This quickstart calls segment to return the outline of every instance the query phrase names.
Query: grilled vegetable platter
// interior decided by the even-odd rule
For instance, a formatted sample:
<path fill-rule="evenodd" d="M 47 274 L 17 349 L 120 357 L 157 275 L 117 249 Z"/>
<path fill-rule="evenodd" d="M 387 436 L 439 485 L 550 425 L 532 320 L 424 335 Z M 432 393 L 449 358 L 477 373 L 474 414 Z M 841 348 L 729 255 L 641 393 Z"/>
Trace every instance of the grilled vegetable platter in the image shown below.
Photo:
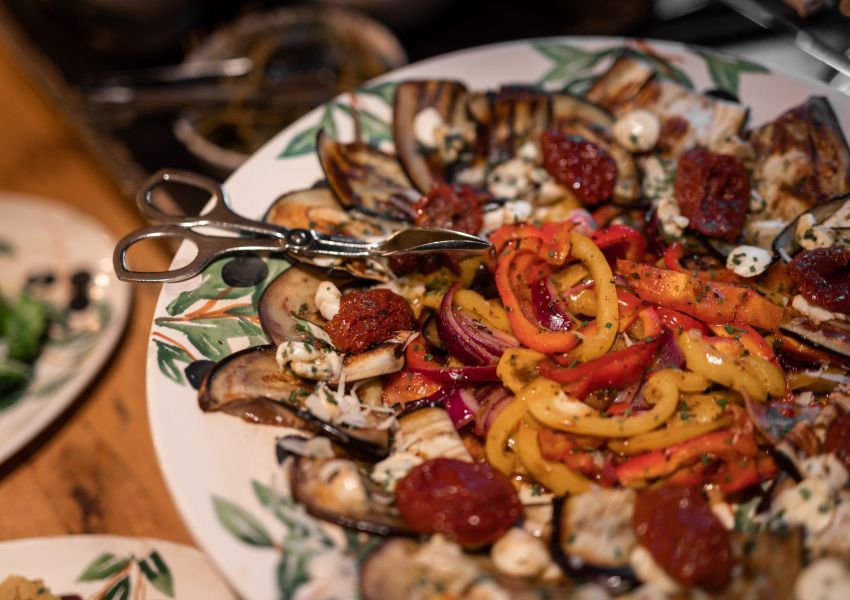
<path fill-rule="evenodd" d="M 216 360 L 193 361 L 186 372 L 197 385 L 197 410 L 224 432 L 249 429 L 275 441 L 270 479 L 252 484 L 261 504 L 287 527 L 281 544 L 261 518 L 227 500 L 228 490 L 218 489 L 211 505 L 220 523 L 244 543 L 274 548 L 278 590 L 293 598 L 844 598 L 850 596 L 850 152 L 834 98 L 813 94 L 755 121 L 748 105 L 727 90 L 700 91 L 662 54 L 620 47 L 580 90 L 516 83 L 484 88 L 456 78 L 400 78 L 389 88 L 391 145 L 370 139 L 371 113 L 353 101 L 350 137 L 326 123 L 315 129 L 315 155 L 324 176 L 316 184 L 277 196 L 262 218 L 280 225 L 364 238 L 380 236 L 411 224 L 460 230 L 490 239 L 493 251 L 481 257 L 440 254 L 394 257 L 388 261 L 300 263 L 264 279 L 251 298 L 262 334 Z"/>

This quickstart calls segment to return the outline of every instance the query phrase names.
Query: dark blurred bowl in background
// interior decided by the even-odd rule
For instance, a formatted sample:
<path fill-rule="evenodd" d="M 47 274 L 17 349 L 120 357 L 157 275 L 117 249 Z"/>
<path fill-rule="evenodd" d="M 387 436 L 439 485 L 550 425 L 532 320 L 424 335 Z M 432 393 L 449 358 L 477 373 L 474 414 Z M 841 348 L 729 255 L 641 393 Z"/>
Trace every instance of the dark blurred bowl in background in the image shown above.
<path fill-rule="evenodd" d="M 281 129 L 317 105 L 374 77 L 405 64 L 407 56 L 399 41 L 386 27 L 360 13 L 331 6 L 299 6 L 281 8 L 249 14 L 213 33 L 186 57 L 186 62 L 247 56 L 255 63 L 251 73 L 240 80 L 222 81 L 220 85 L 232 86 L 233 101 L 221 107 L 199 107 L 186 109 L 175 122 L 174 131 L 178 139 L 195 155 L 224 175 L 232 171 Z"/>

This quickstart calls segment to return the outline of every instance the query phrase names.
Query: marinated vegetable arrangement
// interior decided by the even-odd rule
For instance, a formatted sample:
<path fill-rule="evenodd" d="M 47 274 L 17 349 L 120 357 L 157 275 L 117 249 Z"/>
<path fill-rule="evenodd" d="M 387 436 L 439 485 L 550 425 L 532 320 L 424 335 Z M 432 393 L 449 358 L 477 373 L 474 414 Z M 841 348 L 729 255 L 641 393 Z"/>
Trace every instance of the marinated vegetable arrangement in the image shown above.
<path fill-rule="evenodd" d="M 327 186 L 285 194 L 265 214 L 268 222 L 367 239 L 412 224 L 453 229 L 487 237 L 494 247 L 488 256 L 407 255 L 387 261 L 324 262 L 290 267 L 266 288 L 257 307 L 269 344 L 240 351 L 215 365 L 199 387 L 200 407 L 283 429 L 278 447 L 293 498 L 318 519 L 384 538 L 359 563 L 360 594 L 366 598 L 755 597 L 842 598 L 850 594 L 850 321 L 850 195 L 850 151 L 828 101 L 815 97 L 756 127 L 747 127 L 747 107 L 735 101 L 690 91 L 663 67 L 624 53 L 582 98 L 520 86 L 478 92 L 456 81 L 405 81 L 396 90 L 393 129 L 396 154 L 321 133 L 316 145 Z"/>

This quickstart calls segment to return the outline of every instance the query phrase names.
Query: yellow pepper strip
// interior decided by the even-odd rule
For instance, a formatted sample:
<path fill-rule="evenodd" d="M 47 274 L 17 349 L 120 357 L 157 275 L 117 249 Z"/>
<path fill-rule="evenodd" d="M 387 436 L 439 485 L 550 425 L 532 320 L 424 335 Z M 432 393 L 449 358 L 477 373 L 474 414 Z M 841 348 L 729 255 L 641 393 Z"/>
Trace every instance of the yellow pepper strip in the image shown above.
<path fill-rule="evenodd" d="M 619 330 L 619 317 L 618 300 L 612 271 L 603 253 L 591 239 L 573 230 L 570 235 L 571 245 L 571 254 L 586 266 L 594 282 L 597 301 L 595 334 L 586 336 L 574 353 L 577 358 L 584 362 L 590 361 L 603 355 L 610 350 L 613 345 Z"/>
<path fill-rule="evenodd" d="M 513 334 L 504 308 L 498 303 L 489 301 L 473 290 L 465 289 L 458 289 L 455 293 L 453 302 L 456 307 L 472 313 L 483 321 L 485 324 L 507 333 Z"/>
<path fill-rule="evenodd" d="M 566 294 L 570 289 L 590 275 L 588 270 L 582 263 L 573 263 L 551 276 L 550 280 L 557 292 L 562 295 Z"/>
<path fill-rule="evenodd" d="M 846 376 L 842 370 L 832 367 L 828 367 L 824 369 L 815 371 L 809 371 L 789 372 L 786 376 L 791 389 L 796 390 L 804 388 L 819 393 L 826 393 L 832 390 L 837 384 L 846 380 Z"/>
<path fill-rule="evenodd" d="M 625 440 L 613 440 L 608 443 L 608 447 L 614 452 L 627 455 L 638 454 L 645 451 L 663 448 L 697 437 L 701 435 L 730 425 L 732 420 L 726 416 L 709 422 L 682 423 L 675 425 L 671 424 L 664 428 L 635 436 Z"/>
<path fill-rule="evenodd" d="M 563 496 L 567 494 L 579 494 L 589 490 L 592 486 L 592 482 L 580 474 L 569 469 L 564 463 L 547 460 L 543 456 L 539 445 L 538 432 L 537 428 L 522 424 L 515 435 L 515 442 L 514 449 L 523 465 L 536 480 L 551 491 L 557 496 Z"/>
<path fill-rule="evenodd" d="M 517 395 L 513 401 L 498 414 L 487 434 L 485 442 L 485 453 L 487 461 L 496 469 L 505 475 L 510 476 L 514 469 L 515 456 L 508 450 L 508 442 L 519 424 L 527 413 L 527 404 L 525 398 L 521 395 Z"/>
<path fill-rule="evenodd" d="M 786 384 L 785 377 L 782 371 L 772 362 L 757 356 L 751 355 L 737 358 L 736 361 L 747 371 L 753 374 L 764 386 L 770 396 L 777 397 L 781 397 L 785 394 Z"/>
<path fill-rule="evenodd" d="M 739 392 L 759 401 L 767 400 L 768 390 L 763 378 L 767 379 L 767 369 L 760 363 L 758 368 L 764 371 L 752 372 L 737 362 L 735 358 L 720 351 L 703 340 L 701 334 L 695 330 L 688 330 L 678 336 L 677 341 L 682 351 L 689 369 L 715 382 Z M 782 385 L 780 396 L 784 394 L 784 377 Z M 745 364 L 757 364 L 754 362 Z"/>
<path fill-rule="evenodd" d="M 504 386 L 516 394 L 532 381 L 539 376 L 537 364 L 547 356 L 534 350 L 523 348 L 510 348 L 504 352 L 497 366 L 497 374 Z"/>
<path fill-rule="evenodd" d="M 714 392 L 705 394 L 686 394 L 681 398 L 680 405 L 680 413 L 676 414 L 669 424 L 672 425 L 680 421 L 684 424 L 690 422 L 703 423 L 713 421 L 721 417 L 724 411 L 724 407 L 728 402 L 729 395 L 736 397 L 737 395 L 733 393 Z M 721 398 L 726 398 L 726 401 L 720 401 Z"/>
<path fill-rule="evenodd" d="M 459 280 L 463 288 L 467 288 L 471 285 L 473 280 L 480 265 L 484 264 L 487 259 L 485 255 L 480 255 L 476 256 L 472 256 L 459 261 Z"/>
<path fill-rule="evenodd" d="M 580 406 L 588 408 L 585 404 L 566 395 L 558 383 L 541 377 L 532 382 L 521 394 L 528 404 L 528 409 L 532 416 L 552 428 L 577 434 L 609 438 L 625 438 L 648 432 L 661 426 L 675 413 L 678 403 L 680 390 L 690 392 L 702 391 L 708 384 L 708 380 L 696 374 L 667 369 L 651 374 L 643 395 L 652 406 L 650 410 L 636 415 L 609 417 L 600 415 L 595 411 L 583 412 L 579 410 Z"/>

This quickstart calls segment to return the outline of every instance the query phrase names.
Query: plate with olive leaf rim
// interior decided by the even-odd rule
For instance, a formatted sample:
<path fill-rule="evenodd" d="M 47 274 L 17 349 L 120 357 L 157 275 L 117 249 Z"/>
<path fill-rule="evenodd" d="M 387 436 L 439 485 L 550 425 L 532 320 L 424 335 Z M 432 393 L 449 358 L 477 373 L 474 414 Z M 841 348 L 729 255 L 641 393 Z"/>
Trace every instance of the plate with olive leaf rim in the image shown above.
<path fill-rule="evenodd" d="M 151 426 L 160 463 L 173 496 L 192 533 L 242 595 L 255 599 L 287 598 L 356 597 L 356 560 L 364 550 L 363 540 L 317 523 L 289 498 L 275 454 L 275 439 L 282 434 L 278 428 L 249 425 L 226 415 L 201 413 L 193 387 L 212 362 L 250 345 L 266 343 L 255 312 L 256 300 L 263 287 L 287 266 L 284 260 L 224 259 L 193 280 L 163 287 L 152 326 L 147 365 L 148 399 Z M 751 125 L 770 119 L 812 94 L 828 96 L 845 131 L 850 131 L 850 104 L 845 96 L 813 81 L 774 72 L 744 59 L 675 43 L 600 37 L 596 38 L 553 38 L 512 42 L 457 52 L 408 66 L 367 84 L 355 94 L 343 96 L 321 106 L 280 133 L 252 157 L 225 183 L 235 207 L 243 215 L 259 219 L 272 201 L 286 191 L 308 187 L 323 176 L 313 148 L 316 134 L 321 127 L 343 141 L 353 139 L 351 98 L 355 98 L 363 136 L 382 149 L 392 149 L 391 120 L 392 97 L 398 81 L 411 78 L 459 79 L 474 89 L 493 88 L 505 83 L 539 84 L 548 89 L 582 94 L 595 76 L 605 70 L 624 45 L 652 60 L 667 60 L 682 83 L 699 91 L 720 89 L 737 96 L 750 107 Z M 183 247 L 177 260 L 191 252 Z"/>
<path fill-rule="evenodd" d="M 50 316 L 47 333 L 27 383 L 13 392 L 0 395 L 0 464 L 35 436 L 73 402 L 109 358 L 124 328 L 131 304 L 131 287 L 117 279 L 112 268 L 111 257 L 115 239 L 104 226 L 93 218 L 67 205 L 43 198 L 15 192 L 0 192 L 0 292 L 5 298 L 14 299 L 24 288 L 47 304 Z"/>
<path fill-rule="evenodd" d="M 7 578 L 17 576 L 40 581 L 36 588 L 43 587 L 64 600 L 91 598 L 149 600 L 181 599 L 232 600 L 236 598 L 225 580 L 218 572 L 208 558 L 195 548 L 162 540 L 104 535 L 77 535 L 24 539 L 0 543 L 0 589 Z"/>

